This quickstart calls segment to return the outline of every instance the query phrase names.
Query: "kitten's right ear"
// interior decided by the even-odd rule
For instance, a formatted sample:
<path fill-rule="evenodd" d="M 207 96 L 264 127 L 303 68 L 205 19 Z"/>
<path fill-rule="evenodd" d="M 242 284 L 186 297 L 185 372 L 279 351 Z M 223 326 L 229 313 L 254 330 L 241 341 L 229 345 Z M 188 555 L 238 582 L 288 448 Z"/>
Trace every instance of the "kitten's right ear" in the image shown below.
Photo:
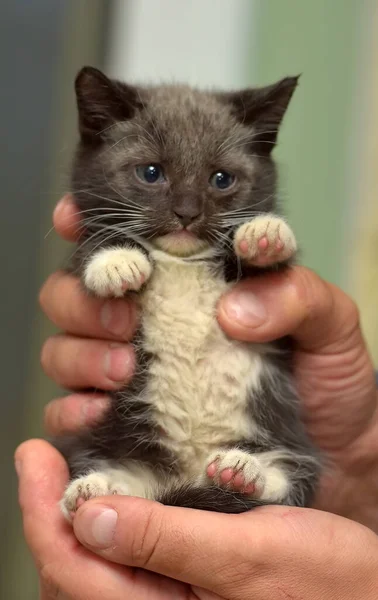
<path fill-rule="evenodd" d="M 260 88 L 242 90 L 237 92 L 233 92 L 223 95 L 232 106 L 234 114 L 242 124 L 253 128 L 253 141 L 255 146 L 260 146 L 259 149 L 261 153 L 269 154 L 275 146 L 279 129 L 283 118 L 290 102 L 292 96 L 298 84 L 299 76 L 285 78 L 272 85 Z"/>
<path fill-rule="evenodd" d="M 83 67 L 75 79 L 75 87 L 79 117 L 79 128 L 82 140 L 100 143 L 102 134 L 109 126 L 118 121 L 123 121 L 131 118 L 140 104 L 136 88 L 110 79 L 97 69 L 92 67 Z"/>

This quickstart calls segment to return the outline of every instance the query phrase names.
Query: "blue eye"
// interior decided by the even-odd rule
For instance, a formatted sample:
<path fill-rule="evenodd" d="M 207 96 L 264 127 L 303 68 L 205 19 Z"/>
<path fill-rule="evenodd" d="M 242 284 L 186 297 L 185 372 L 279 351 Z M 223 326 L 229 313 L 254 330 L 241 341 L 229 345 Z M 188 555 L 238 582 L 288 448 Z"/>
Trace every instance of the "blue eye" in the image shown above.
<path fill-rule="evenodd" d="M 231 188 L 235 181 L 235 176 L 228 172 L 223 170 L 220 170 L 212 174 L 210 178 L 210 185 L 215 188 L 222 191 Z"/>
<path fill-rule="evenodd" d="M 151 164 L 147 165 L 136 166 L 136 173 L 139 179 L 145 183 L 149 184 L 160 183 L 166 180 L 164 174 L 162 167 L 158 164 Z"/>

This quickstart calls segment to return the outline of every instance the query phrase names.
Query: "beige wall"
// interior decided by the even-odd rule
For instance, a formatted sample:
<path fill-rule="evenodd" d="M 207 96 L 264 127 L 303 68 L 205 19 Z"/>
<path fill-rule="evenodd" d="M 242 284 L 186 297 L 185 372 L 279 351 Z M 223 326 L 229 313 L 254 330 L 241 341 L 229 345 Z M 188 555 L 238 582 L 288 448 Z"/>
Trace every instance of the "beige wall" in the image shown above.
<path fill-rule="evenodd" d="M 49 162 L 45 165 L 49 187 L 40 191 L 44 199 L 43 212 L 40 219 L 39 246 L 28 260 L 37 262 L 36 275 L 40 286 L 48 274 L 62 265 L 69 254 L 68 245 L 61 241 L 53 230 L 46 236 L 51 227 L 51 213 L 63 190 L 67 189 L 71 158 L 77 135 L 76 112 L 73 85 L 75 74 L 83 64 L 101 65 L 103 56 L 103 32 L 106 15 L 105 6 L 102 0 L 66 0 L 64 16 L 60 31 L 59 54 L 56 58 L 55 80 L 52 91 L 54 110 L 50 125 Z M 7 534 L 7 543 L 0 542 L 0 600 L 37 600 L 39 596 L 37 573 L 23 537 L 20 516 L 16 498 L 16 489 L 7 490 L 6 498 L 7 506 L 7 522 L 3 524 Z M 39 362 L 41 345 L 47 336 L 55 332 L 54 328 L 41 313 L 35 300 L 35 311 L 30 326 L 31 335 L 29 369 L 20 375 L 24 380 L 23 410 L 19 416 L 19 429 L 16 439 L 9 439 L 8 444 L 13 450 L 19 440 L 44 435 L 42 422 L 43 406 L 59 392 L 56 385 L 43 374 Z"/>
<path fill-rule="evenodd" d="M 356 194 L 354 210 L 356 223 L 351 240 L 351 261 L 352 267 L 348 289 L 357 302 L 360 309 L 363 329 L 375 363 L 378 367 L 378 10 L 376 7 L 372 15 L 372 29 L 369 34 L 365 53 L 366 57 L 364 73 L 366 101 L 362 101 L 361 111 L 365 116 L 361 124 L 360 139 L 360 179 Z"/>

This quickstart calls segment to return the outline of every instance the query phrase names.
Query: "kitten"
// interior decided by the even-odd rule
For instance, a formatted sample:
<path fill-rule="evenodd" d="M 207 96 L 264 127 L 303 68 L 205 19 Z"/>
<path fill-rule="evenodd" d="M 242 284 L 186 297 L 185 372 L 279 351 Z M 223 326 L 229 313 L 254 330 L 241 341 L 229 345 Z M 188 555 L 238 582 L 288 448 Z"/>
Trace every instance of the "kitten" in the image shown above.
<path fill-rule="evenodd" d="M 79 274 L 86 290 L 98 297 L 119 297 L 132 292 L 141 310 L 141 325 L 135 340 L 137 364 L 134 380 L 124 389 L 113 394 L 110 409 L 99 424 L 80 436 L 57 439 L 56 444 L 68 461 L 72 477 L 60 505 L 68 519 L 84 499 L 114 493 L 158 499 L 161 503 L 237 514 L 263 504 L 308 505 L 311 501 L 319 473 L 319 460 L 301 424 L 298 399 L 292 382 L 290 349 L 286 340 L 271 344 L 251 344 L 232 340 L 220 329 L 215 315 L 218 300 L 238 279 L 287 265 L 296 253 L 296 239 L 286 222 L 275 214 L 276 170 L 271 154 L 276 142 L 279 127 L 298 80 L 290 77 L 268 87 L 235 92 L 203 92 L 183 86 L 135 87 L 111 80 L 97 70 L 86 66 L 76 77 L 76 89 L 81 137 L 73 167 L 73 191 L 85 228 L 74 257 L 74 270 Z"/>

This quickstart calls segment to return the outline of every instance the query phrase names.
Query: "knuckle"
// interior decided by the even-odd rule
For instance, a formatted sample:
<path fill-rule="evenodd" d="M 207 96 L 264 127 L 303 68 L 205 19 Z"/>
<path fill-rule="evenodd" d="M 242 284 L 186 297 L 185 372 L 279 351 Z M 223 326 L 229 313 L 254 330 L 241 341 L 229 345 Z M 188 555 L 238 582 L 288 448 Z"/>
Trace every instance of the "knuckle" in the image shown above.
<path fill-rule="evenodd" d="M 145 515 L 143 521 L 135 531 L 135 536 L 131 545 L 131 560 L 134 565 L 143 568 L 147 568 L 153 563 L 155 554 L 157 553 L 161 542 L 162 526 L 162 521 L 155 506 L 151 505 Z"/>
<path fill-rule="evenodd" d="M 61 375 L 65 373 L 67 369 L 67 365 L 72 363 L 75 367 L 77 361 L 73 361 L 70 352 L 62 352 L 62 344 L 64 344 L 66 340 L 65 336 L 61 334 L 57 334 L 48 338 L 44 343 L 42 347 L 40 360 L 42 368 L 45 374 L 59 382 L 60 382 Z"/>
<path fill-rule="evenodd" d="M 320 314 L 328 314 L 332 308 L 333 302 L 333 297 L 330 289 L 323 280 L 310 269 L 302 267 L 298 267 L 296 270 L 297 279 L 299 286 L 299 299 L 303 300 L 304 308 L 304 313 L 302 318 L 309 321 L 319 318 Z"/>
<path fill-rule="evenodd" d="M 45 430 L 53 434 L 61 430 L 61 414 L 59 401 L 58 399 L 54 399 L 47 404 L 44 409 L 43 419 Z"/>
<path fill-rule="evenodd" d="M 354 329 L 359 323 L 360 319 L 359 309 L 353 299 L 335 285 L 326 282 L 310 269 L 303 267 L 296 267 L 296 273 L 300 291 L 299 293 L 300 299 L 303 299 L 305 304 L 305 311 L 304 318 L 308 321 L 317 320 L 334 315 L 338 320 L 348 324 Z"/>
<path fill-rule="evenodd" d="M 52 296 L 52 292 L 55 288 L 57 281 L 61 278 L 62 272 L 58 271 L 51 274 L 44 283 L 39 293 L 39 303 L 43 311 L 47 313 L 50 302 Z"/>

